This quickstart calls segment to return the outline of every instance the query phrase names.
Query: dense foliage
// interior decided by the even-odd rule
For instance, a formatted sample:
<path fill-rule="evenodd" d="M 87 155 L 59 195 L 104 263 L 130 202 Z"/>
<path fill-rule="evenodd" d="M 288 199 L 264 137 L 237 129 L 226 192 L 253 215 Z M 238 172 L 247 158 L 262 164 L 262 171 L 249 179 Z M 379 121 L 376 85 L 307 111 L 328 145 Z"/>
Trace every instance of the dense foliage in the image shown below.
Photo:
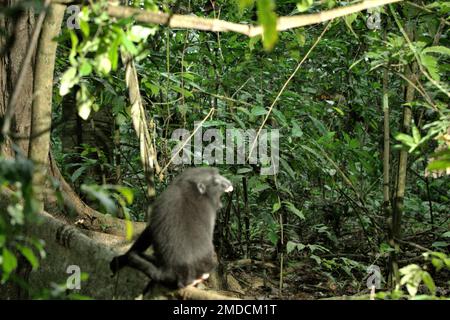
<path fill-rule="evenodd" d="M 78 29 L 64 28 L 59 40 L 56 76 L 60 80 L 54 90 L 52 150 L 65 177 L 88 204 L 103 212 L 143 222 L 149 202 L 136 135 L 133 129 L 121 51 L 134 56 L 144 105 L 160 168 L 169 167 L 156 182 L 156 194 L 160 193 L 182 168 L 171 163 L 172 151 L 178 142 L 171 138 L 174 131 L 183 127 L 192 133 L 197 123 L 203 120 L 202 129 L 215 128 L 226 138 L 226 129 L 277 129 L 279 133 L 279 172 L 275 175 L 260 175 L 261 164 L 216 164 L 235 186 L 233 194 L 223 199 L 224 206 L 218 218 L 215 238 L 224 273 L 241 280 L 239 288 L 249 296 L 305 298 L 369 293 L 367 287 L 373 274 L 381 276 L 380 298 L 420 297 L 429 298 L 449 296 L 450 245 L 449 216 L 450 199 L 449 176 L 434 177 L 432 173 L 449 167 L 450 125 L 448 77 L 449 73 L 448 2 L 436 1 L 406 2 L 361 12 L 327 22 L 276 33 L 276 17 L 323 11 L 344 5 L 344 1 L 271 1 L 155 1 L 129 1 L 130 6 L 253 24 L 261 23 L 264 27 L 263 37 L 250 38 L 230 32 L 220 33 L 138 24 L 131 18 L 115 19 L 107 15 L 102 3 L 82 8 Z M 403 149 L 409 152 L 401 225 L 401 250 L 395 247 L 390 236 L 391 217 L 383 193 L 383 155 L 385 135 L 383 95 L 388 98 L 391 153 L 390 166 L 390 206 L 394 207 L 400 163 L 398 156 Z M 0 229 L 0 245 L 3 249 L 3 281 L 13 268 L 3 229 Z M 393 252 L 400 267 L 401 285 L 396 287 L 391 267 Z M 406 107 L 412 111 L 411 130 L 405 133 L 402 123 Z M 412 84 L 416 92 L 412 102 L 405 98 L 406 87 Z M 26 199 L 27 181 L 22 181 L 22 194 Z M 244 142 L 248 151 L 253 141 Z M 211 143 L 204 139 L 203 148 Z M 205 162 L 195 165 L 215 165 Z"/>

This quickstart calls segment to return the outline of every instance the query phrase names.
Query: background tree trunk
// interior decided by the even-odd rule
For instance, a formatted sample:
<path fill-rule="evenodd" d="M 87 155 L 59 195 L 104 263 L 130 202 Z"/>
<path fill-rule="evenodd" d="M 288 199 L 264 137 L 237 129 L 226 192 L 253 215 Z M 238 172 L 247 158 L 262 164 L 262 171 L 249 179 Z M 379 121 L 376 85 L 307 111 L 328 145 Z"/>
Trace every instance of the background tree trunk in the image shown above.
<path fill-rule="evenodd" d="M 0 57 L 0 114 L 5 114 L 8 103 L 17 82 L 19 73 L 23 66 L 23 61 L 26 54 L 28 45 L 30 42 L 36 15 L 32 9 L 21 12 L 20 17 L 5 17 L 0 20 L 0 28 L 7 32 L 5 36 L 0 35 L 0 48 L 2 50 L 11 45 Z M 24 81 L 16 106 L 12 121 L 11 132 L 14 141 L 9 140 L 5 143 L 1 145 L 1 153 L 6 156 L 13 157 L 14 153 L 11 142 L 14 142 L 23 152 L 26 156 L 28 153 L 28 139 L 30 131 L 31 115 L 31 104 L 33 92 L 34 72 L 34 57 L 31 64 L 28 68 L 25 75 L 26 81 Z M 17 0 L 7 0 L 5 6 L 14 6 L 21 2 Z"/>

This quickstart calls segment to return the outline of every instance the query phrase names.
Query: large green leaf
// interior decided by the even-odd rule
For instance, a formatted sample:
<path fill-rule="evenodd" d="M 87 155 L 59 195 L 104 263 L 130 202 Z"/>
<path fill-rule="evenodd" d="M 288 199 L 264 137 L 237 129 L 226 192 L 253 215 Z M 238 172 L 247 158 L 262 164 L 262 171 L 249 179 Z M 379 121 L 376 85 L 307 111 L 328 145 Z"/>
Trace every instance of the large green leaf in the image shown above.
<path fill-rule="evenodd" d="M 277 25 L 277 16 L 275 12 L 275 2 L 272 0 L 257 0 L 258 16 L 259 21 L 262 26 L 263 30 L 263 45 L 266 50 L 271 50 L 275 44 L 278 38 L 278 34 L 276 29 Z"/>
<path fill-rule="evenodd" d="M 16 269 L 17 267 L 17 259 L 12 252 L 5 247 L 4 247 L 2 251 L 2 267 L 3 273 L 2 278 L 2 282 L 6 281 L 9 277 L 10 273 Z"/>

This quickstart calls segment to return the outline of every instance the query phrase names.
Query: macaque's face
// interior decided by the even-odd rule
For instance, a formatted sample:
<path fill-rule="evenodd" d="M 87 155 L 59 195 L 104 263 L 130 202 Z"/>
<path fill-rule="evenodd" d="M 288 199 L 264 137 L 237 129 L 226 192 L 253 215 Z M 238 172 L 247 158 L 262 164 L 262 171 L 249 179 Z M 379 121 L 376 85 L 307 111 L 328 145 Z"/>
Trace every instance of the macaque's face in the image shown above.
<path fill-rule="evenodd" d="M 230 181 L 221 175 L 217 172 L 218 173 L 211 174 L 203 179 L 199 180 L 197 183 L 197 188 L 200 194 L 208 196 L 213 202 L 217 208 L 221 208 L 222 206 L 220 198 L 223 193 L 233 192 L 233 187 Z"/>

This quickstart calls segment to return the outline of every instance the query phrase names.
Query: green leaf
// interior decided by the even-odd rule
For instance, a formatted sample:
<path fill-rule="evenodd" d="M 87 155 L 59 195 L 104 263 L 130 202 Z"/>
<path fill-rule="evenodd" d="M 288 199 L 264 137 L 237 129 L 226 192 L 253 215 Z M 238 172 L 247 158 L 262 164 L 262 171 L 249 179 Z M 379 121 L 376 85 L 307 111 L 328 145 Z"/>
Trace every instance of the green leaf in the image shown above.
<path fill-rule="evenodd" d="M 79 19 L 79 26 L 82 33 L 85 38 L 88 38 L 90 33 L 90 27 L 88 21 L 87 21 L 83 19 Z"/>
<path fill-rule="evenodd" d="M 134 42 L 136 42 L 145 41 L 148 37 L 150 35 L 154 35 L 156 31 L 156 28 L 151 28 L 138 25 L 133 25 L 130 30 L 128 34 L 129 34 L 129 39 Z"/>
<path fill-rule="evenodd" d="M 24 217 L 23 206 L 20 204 L 16 204 L 14 205 L 10 205 L 7 207 L 7 211 L 11 217 L 11 224 L 14 225 L 23 225 L 24 223 Z"/>
<path fill-rule="evenodd" d="M 265 190 L 270 189 L 270 185 L 269 185 L 265 183 L 259 183 L 261 184 L 257 184 L 253 189 L 252 187 L 252 192 L 260 192 Z"/>
<path fill-rule="evenodd" d="M 300 0 L 297 4 L 297 8 L 299 12 L 304 12 L 308 10 L 313 4 L 313 0 Z"/>
<path fill-rule="evenodd" d="M 448 242 L 440 241 L 435 241 L 437 242 L 433 242 L 432 245 L 433 247 L 440 248 L 444 248 L 448 246 L 449 244 Z"/>
<path fill-rule="evenodd" d="M 324 126 L 323 122 L 316 118 L 312 116 L 309 116 L 310 120 L 311 119 L 315 126 L 318 130 L 321 135 L 325 136 L 328 132 L 325 125 Z"/>
<path fill-rule="evenodd" d="M 356 20 L 358 14 L 357 13 L 353 13 L 344 17 L 344 20 L 346 25 L 353 35 L 357 38 L 358 38 L 357 34 L 355 32 L 352 27 L 352 23 Z"/>
<path fill-rule="evenodd" d="M 74 85 L 78 83 L 79 80 L 77 76 L 77 69 L 74 67 L 72 67 L 65 71 L 61 78 L 60 90 L 59 91 L 60 95 L 63 96 L 67 94 Z"/>
<path fill-rule="evenodd" d="M 274 213 L 278 211 L 281 207 L 281 203 L 279 202 L 277 202 L 273 204 L 272 214 L 273 213 Z"/>
<path fill-rule="evenodd" d="M 297 122 L 292 121 L 292 128 L 291 135 L 294 137 L 301 137 L 303 136 L 303 132 Z"/>
<path fill-rule="evenodd" d="M 134 197 L 134 193 L 133 193 L 132 189 L 131 189 L 127 187 L 119 186 L 116 188 L 119 193 L 124 197 L 128 205 L 131 205 L 133 202 Z"/>
<path fill-rule="evenodd" d="M 261 37 L 260 36 L 256 36 L 251 38 L 250 37 L 248 45 L 251 52 L 252 51 L 254 50 L 256 45 L 261 39 Z"/>
<path fill-rule="evenodd" d="M 380 253 L 385 253 L 392 252 L 394 251 L 394 247 L 393 249 L 388 243 L 383 242 L 382 244 L 381 242 L 380 249 Z"/>
<path fill-rule="evenodd" d="M 272 244 L 275 245 L 277 244 L 279 239 L 278 235 L 275 231 L 271 230 L 268 234 L 268 237 Z"/>
<path fill-rule="evenodd" d="M 426 67 L 431 77 L 436 80 L 439 81 L 440 78 L 439 73 L 438 66 L 438 62 L 436 58 L 430 55 L 422 54 L 420 56 L 422 64 Z"/>
<path fill-rule="evenodd" d="M 112 64 L 108 55 L 106 54 L 102 54 L 96 57 L 96 61 L 97 65 L 96 66 L 98 71 L 104 75 L 109 74 L 112 68 Z"/>
<path fill-rule="evenodd" d="M 296 208 L 294 204 L 290 202 L 286 201 L 282 202 L 284 203 L 288 211 L 291 211 L 289 212 L 293 213 L 301 219 L 304 220 L 305 218 L 305 217 L 302 211 Z"/>
<path fill-rule="evenodd" d="M 287 172 L 291 179 L 295 180 L 296 178 L 296 174 L 295 172 L 290 165 L 285 159 L 281 158 L 280 159 L 281 166 L 285 172 Z"/>
<path fill-rule="evenodd" d="M 87 120 L 90 114 L 91 110 L 91 104 L 89 103 L 81 103 L 78 107 L 78 114 L 83 120 Z"/>
<path fill-rule="evenodd" d="M 88 62 L 90 61 L 84 60 L 81 64 L 79 69 L 80 75 L 81 77 L 89 75 L 92 71 L 92 65 Z"/>
<path fill-rule="evenodd" d="M 111 66 L 112 70 L 117 70 L 118 61 L 119 57 L 119 48 L 121 41 L 121 36 L 120 34 L 116 36 L 113 42 L 110 47 L 108 54 L 109 54 L 109 58 L 111 62 Z"/>
<path fill-rule="evenodd" d="M 443 160 L 434 160 L 427 165 L 427 169 L 431 171 L 440 170 L 445 170 L 448 168 L 450 168 L 450 160 L 445 160 L 445 159 Z"/>
<path fill-rule="evenodd" d="M 242 11 L 244 9 L 249 7 L 253 5 L 254 1 L 255 0 L 238 0 L 239 9 Z"/>
<path fill-rule="evenodd" d="M 450 48 L 449 48 L 442 46 L 431 46 L 433 47 L 424 48 L 426 49 L 422 50 L 422 53 L 439 53 L 445 55 L 449 55 L 450 57 Z M 450 5 L 450 2 L 448 2 L 449 3 Z"/>
<path fill-rule="evenodd" d="M 77 49 L 79 41 L 77 36 L 74 30 L 69 30 L 69 33 L 71 41 L 71 51 L 69 55 L 69 60 L 71 65 L 73 66 L 77 64 L 77 62 L 75 58 L 77 54 Z"/>
<path fill-rule="evenodd" d="M 338 107 L 332 107 L 334 110 L 342 116 L 346 115 L 345 114 L 343 111 L 341 111 L 343 110 Z"/>
<path fill-rule="evenodd" d="M 422 271 L 422 279 L 424 283 L 433 295 L 436 293 L 436 286 L 434 282 L 434 281 L 431 276 L 428 272 L 424 271 L 423 273 Z"/>
<path fill-rule="evenodd" d="M 171 87 L 173 90 L 178 92 L 184 96 L 188 98 L 193 97 L 193 93 L 188 90 L 187 90 L 184 88 L 183 88 L 176 86 L 171 86 Z"/>
<path fill-rule="evenodd" d="M 127 219 L 125 222 L 126 222 L 126 238 L 128 241 L 132 240 L 133 234 L 133 225 L 131 221 Z"/>
<path fill-rule="evenodd" d="M 246 129 L 246 125 L 239 116 L 233 113 L 232 116 L 233 120 L 238 124 L 241 129 Z"/>
<path fill-rule="evenodd" d="M 149 88 L 152 94 L 152 96 L 156 96 L 158 95 L 160 90 L 159 86 L 156 85 L 148 81 L 145 81 L 144 84 L 145 87 Z"/>
<path fill-rule="evenodd" d="M 237 170 L 237 174 L 242 174 L 251 172 L 254 170 L 251 168 L 241 168 Z"/>
<path fill-rule="evenodd" d="M 320 257 L 312 254 L 311 256 L 310 254 L 310 258 L 316 261 L 316 263 L 320 265 L 322 260 L 321 259 Z"/>
<path fill-rule="evenodd" d="M 419 144 L 420 140 L 421 140 L 421 136 L 419 131 L 417 127 L 413 124 L 412 127 L 412 131 L 414 142 L 416 145 Z"/>
<path fill-rule="evenodd" d="M 84 183 L 81 187 L 81 190 L 86 193 L 93 198 L 97 200 L 98 200 L 108 213 L 112 213 L 116 214 L 117 212 L 117 206 L 108 193 L 96 186 L 84 185 Z"/>
<path fill-rule="evenodd" d="M 33 251 L 28 247 L 20 245 L 16 245 L 16 246 L 21 253 L 28 261 L 31 265 L 33 270 L 35 270 L 38 268 L 39 264 L 39 262 Z"/>
<path fill-rule="evenodd" d="M 71 176 L 71 181 L 74 182 L 77 180 L 86 169 L 86 167 L 82 166 L 75 170 L 75 171 Z"/>
<path fill-rule="evenodd" d="M 438 271 L 442 269 L 444 265 L 444 262 L 441 260 L 436 258 L 432 258 L 431 261 L 433 265 L 436 269 Z"/>
<path fill-rule="evenodd" d="M 302 47 L 305 45 L 306 41 L 306 33 L 305 28 L 298 28 L 300 29 L 295 29 L 294 32 L 295 37 L 299 46 Z"/>
<path fill-rule="evenodd" d="M 275 117 L 280 124 L 284 127 L 284 126 L 288 126 L 288 123 L 286 118 L 282 112 L 280 110 L 276 109 L 272 109 L 272 112 Z"/>
<path fill-rule="evenodd" d="M 127 51 L 132 55 L 136 55 L 138 52 L 138 50 L 136 46 L 130 41 L 126 35 L 123 35 L 121 38 L 121 42 L 123 46 L 126 50 Z"/>
<path fill-rule="evenodd" d="M 9 277 L 9 274 L 17 268 L 17 260 L 13 253 L 5 247 L 4 246 L 2 256 L 3 257 L 2 262 L 2 269 L 3 271 L 2 282 L 6 281 Z"/>
<path fill-rule="evenodd" d="M 193 81 L 195 80 L 195 75 L 191 73 L 187 72 L 183 72 L 182 75 L 182 77 L 188 80 Z"/>
<path fill-rule="evenodd" d="M 258 19 L 263 28 L 263 45 L 266 50 L 271 50 L 275 44 L 278 38 L 278 34 L 276 29 L 277 23 L 277 16 L 274 10 L 275 8 L 275 2 L 272 0 L 257 0 L 257 5 Z"/>
<path fill-rule="evenodd" d="M 297 248 L 297 244 L 291 241 L 288 241 L 286 247 L 288 255 L 290 253 Z"/>
<path fill-rule="evenodd" d="M 410 136 L 406 134 L 402 133 L 398 133 L 395 137 L 395 139 L 401 142 L 407 146 L 412 148 L 416 146 L 416 143 L 415 143 L 413 138 Z"/>
<path fill-rule="evenodd" d="M 258 116 L 265 115 L 267 112 L 265 108 L 261 106 L 256 106 L 252 108 L 251 113 L 254 116 Z"/>
<path fill-rule="evenodd" d="M 417 283 L 407 283 L 406 286 L 408 292 L 410 296 L 414 297 L 417 293 L 418 289 L 418 285 L 415 284 Z"/>
<path fill-rule="evenodd" d="M 442 237 L 446 237 L 450 238 L 450 231 L 449 231 L 445 232 L 445 233 L 440 236 Z"/>

